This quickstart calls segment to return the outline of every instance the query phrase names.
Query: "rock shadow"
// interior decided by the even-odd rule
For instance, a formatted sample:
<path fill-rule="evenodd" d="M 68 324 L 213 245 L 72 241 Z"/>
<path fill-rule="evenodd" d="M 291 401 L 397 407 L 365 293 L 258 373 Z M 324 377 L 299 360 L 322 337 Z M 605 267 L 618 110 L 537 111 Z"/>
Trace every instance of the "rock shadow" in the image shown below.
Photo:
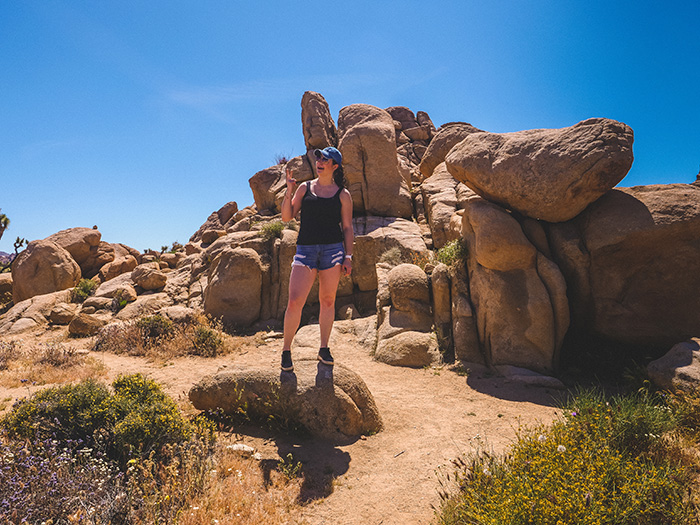
<path fill-rule="evenodd" d="M 500 399 L 511 401 L 527 402 L 543 406 L 559 407 L 568 396 L 568 391 L 545 387 L 529 385 L 508 379 L 504 377 L 481 375 L 482 374 L 468 375 L 466 382 L 468 386 L 475 391 Z"/>

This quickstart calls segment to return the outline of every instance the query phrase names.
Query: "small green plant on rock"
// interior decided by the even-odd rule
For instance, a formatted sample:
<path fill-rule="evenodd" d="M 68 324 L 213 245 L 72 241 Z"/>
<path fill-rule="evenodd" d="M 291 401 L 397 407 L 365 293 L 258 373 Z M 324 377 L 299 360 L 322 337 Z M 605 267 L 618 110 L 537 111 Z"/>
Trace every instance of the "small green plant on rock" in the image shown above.
<path fill-rule="evenodd" d="M 289 224 L 279 220 L 274 220 L 263 225 L 260 229 L 260 234 L 262 238 L 266 241 L 281 237 L 282 232 Z"/>
<path fill-rule="evenodd" d="M 81 279 L 78 283 L 71 291 L 71 302 L 77 303 L 81 303 L 85 301 L 88 297 L 94 295 L 98 285 L 95 281 L 88 279 Z"/>
<path fill-rule="evenodd" d="M 467 246 L 462 239 L 456 239 L 446 244 L 436 252 L 436 257 L 438 261 L 449 266 L 453 266 L 459 263 L 465 262 L 468 254 Z"/>

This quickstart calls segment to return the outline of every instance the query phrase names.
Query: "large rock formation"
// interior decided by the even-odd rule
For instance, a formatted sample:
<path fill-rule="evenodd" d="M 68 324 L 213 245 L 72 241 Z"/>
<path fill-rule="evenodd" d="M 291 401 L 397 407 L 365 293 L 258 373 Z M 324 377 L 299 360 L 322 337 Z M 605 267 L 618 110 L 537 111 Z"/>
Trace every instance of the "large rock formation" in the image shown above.
<path fill-rule="evenodd" d="M 479 339 L 489 364 L 494 365 L 508 364 L 543 371 L 553 370 L 557 365 L 557 359 L 569 322 L 569 313 L 564 279 L 556 265 L 537 250 L 527 238 L 518 222 L 504 209 L 479 197 L 474 197 L 466 202 L 463 223 L 463 232 L 468 246 L 469 292 L 476 314 Z"/>
<path fill-rule="evenodd" d="M 548 232 L 555 259 L 567 278 L 574 322 L 577 327 L 615 341 L 663 349 L 700 333 L 700 273 L 697 268 L 700 256 L 700 187 L 689 184 L 671 184 L 612 189 L 575 219 L 567 223 L 549 225 Z"/>
<path fill-rule="evenodd" d="M 337 131 L 327 103 L 324 97 L 318 93 L 308 91 L 303 94 L 301 104 L 302 110 L 301 114 L 303 135 L 307 151 L 317 149 L 322 149 L 329 146 L 337 147 Z"/>
<path fill-rule="evenodd" d="M 343 108 L 340 112 L 338 124 L 339 132 L 339 149 L 343 156 L 343 167 L 349 190 L 352 196 L 355 214 L 408 218 L 412 217 L 412 207 L 410 191 L 408 183 L 400 173 L 396 145 L 394 121 L 389 113 L 379 108 L 364 104 L 356 104 Z"/>
<path fill-rule="evenodd" d="M 620 122 L 600 118 L 586 120 L 568 128 L 556 129 L 529 130 L 503 134 L 487 133 L 472 133 L 451 150 L 445 160 L 451 174 L 486 199 L 533 218 L 553 222 L 570 220 L 623 179 L 632 165 L 633 157 L 632 149 L 633 135 L 631 128 Z"/>
<path fill-rule="evenodd" d="M 47 240 L 30 241 L 25 250 L 19 254 L 12 267 L 13 291 L 13 302 L 17 304 L 36 295 L 45 294 L 74 287 L 79 281 L 81 277 L 80 268 L 69 252 L 54 242 Z"/>
<path fill-rule="evenodd" d="M 224 372 L 204 378 L 189 391 L 189 398 L 196 409 L 203 410 L 222 410 L 226 413 L 235 413 L 241 410 L 246 411 L 250 416 L 266 418 L 273 416 L 301 424 L 314 435 L 332 439 L 352 437 L 379 432 L 382 428 L 382 421 L 374 400 L 366 385 L 358 375 L 340 364 L 330 367 L 313 360 L 296 359 L 294 373 L 282 372 L 267 368 Z"/>
<path fill-rule="evenodd" d="M 441 126 L 434 135 L 421 160 L 419 165 L 419 169 L 424 179 L 430 177 L 437 166 L 444 162 L 447 155 L 454 146 L 463 140 L 472 133 L 482 132 L 483 131 L 467 123 L 461 122 L 451 122 Z"/>

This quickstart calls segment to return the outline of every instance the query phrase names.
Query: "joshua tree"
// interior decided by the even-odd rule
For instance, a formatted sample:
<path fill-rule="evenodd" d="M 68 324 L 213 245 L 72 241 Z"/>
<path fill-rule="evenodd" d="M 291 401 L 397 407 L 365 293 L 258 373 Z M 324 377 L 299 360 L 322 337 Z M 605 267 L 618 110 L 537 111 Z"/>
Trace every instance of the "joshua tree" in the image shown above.
<path fill-rule="evenodd" d="M 10 223 L 10 222 L 9 218 L 5 215 L 6 214 L 0 213 L 0 239 L 1 239 L 4 233 L 4 232 L 8 227 Z"/>

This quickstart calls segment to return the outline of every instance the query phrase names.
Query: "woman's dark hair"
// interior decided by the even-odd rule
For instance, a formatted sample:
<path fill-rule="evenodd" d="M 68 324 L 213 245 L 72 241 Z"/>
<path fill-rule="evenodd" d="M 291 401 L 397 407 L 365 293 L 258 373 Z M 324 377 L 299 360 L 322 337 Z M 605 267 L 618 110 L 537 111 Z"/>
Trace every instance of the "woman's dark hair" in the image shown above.
<path fill-rule="evenodd" d="M 345 179 L 343 170 L 342 165 L 336 164 L 334 160 L 333 163 L 337 166 L 333 174 L 333 179 L 335 184 L 341 189 L 345 187 Z"/>

